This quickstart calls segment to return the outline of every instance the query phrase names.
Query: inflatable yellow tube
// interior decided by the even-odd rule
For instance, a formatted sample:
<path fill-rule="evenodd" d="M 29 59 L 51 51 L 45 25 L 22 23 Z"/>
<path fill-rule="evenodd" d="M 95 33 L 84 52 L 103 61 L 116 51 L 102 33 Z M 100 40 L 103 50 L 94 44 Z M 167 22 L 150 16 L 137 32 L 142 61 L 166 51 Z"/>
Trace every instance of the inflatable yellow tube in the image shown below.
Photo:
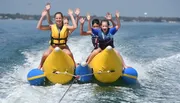
<path fill-rule="evenodd" d="M 71 57 L 65 53 L 58 47 L 56 47 L 52 52 L 46 59 L 43 65 L 43 67 L 45 74 L 49 81 L 50 81 L 55 84 L 55 83 L 64 84 L 65 84 L 72 80 L 74 72 L 74 63 Z"/>
<path fill-rule="evenodd" d="M 94 57 L 92 61 L 91 61 L 89 65 L 92 69 L 93 68 L 94 75 L 97 80 L 103 83 L 110 83 L 115 82 L 121 75 L 122 77 L 122 72 L 123 68 L 122 61 L 111 46 L 108 46 L 108 47 Z"/>

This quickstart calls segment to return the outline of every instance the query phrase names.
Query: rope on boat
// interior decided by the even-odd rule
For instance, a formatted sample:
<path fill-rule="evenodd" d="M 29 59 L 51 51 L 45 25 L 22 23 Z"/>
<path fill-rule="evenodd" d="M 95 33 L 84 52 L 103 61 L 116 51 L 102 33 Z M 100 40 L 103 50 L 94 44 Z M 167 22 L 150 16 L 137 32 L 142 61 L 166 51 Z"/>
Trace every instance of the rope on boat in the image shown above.
<path fill-rule="evenodd" d="M 99 71 L 96 73 L 92 73 L 81 75 L 75 75 L 67 72 L 63 72 L 55 71 L 52 73 L 59 74 L 64 74 L 69 75 L 75 77 L 75 78 L 72 83 L 71 83 L 67 89 L 64 93 L 62 97 L 60 99 L 58 103 L 60 103 L 63 99 L 71 87 L 73 83 L 74 84 L 75 81 L 82 77 L 88 76 L 96 74 L 104 74 L 116 72 L 113 70 L 107 70 L 109 71 L 105 71 L 101 72 L 103 71 Z"/>
<path fill-rule="evenodd" d="M 69 75 L 76 78 L 79 77 L 77 78 L 82 77 L 93 75 L 96 74 L 106 74 L 116 72 L 113 70 L 109 70 L 107 71 L 99 71 L 95 73 L 91 73 L 82 75 L 76 75 L 69 73 L 65 71 L 65 72 L 54 71 L 53 73 L 56 74 L 64 74 Z"/>
<path fill-rule="evenodd" d="M 60 103 L 63 99 L 69 90 L 72 85 L 73 83 L 74 85 L 74 82 L 79 78 L 75 78 L 72 83 L 71 83 L 67 89 L 64 93 L 62 97 L 60 99 L 58 103 Z"/>

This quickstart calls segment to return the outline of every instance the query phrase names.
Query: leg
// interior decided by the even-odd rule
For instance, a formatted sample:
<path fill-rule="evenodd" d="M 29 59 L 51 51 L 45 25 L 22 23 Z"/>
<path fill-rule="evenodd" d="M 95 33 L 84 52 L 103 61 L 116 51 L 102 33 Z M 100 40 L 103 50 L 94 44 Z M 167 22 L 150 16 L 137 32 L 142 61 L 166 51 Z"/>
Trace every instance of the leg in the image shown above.
<path fill-rule="evenodd" d="M 87 64 L 89 64 L 96 55 L 100 52 L 101 52 L 101 48 L 97 48 L 99 49 L 95 49 L 90 55 L 88 61 L 87 59 Z"/>
<path fill-rule="evenodd" d="M 47 51 L 45 51 L 41 59 L 41 61 L 38 68 L 41 69 L 41 68 L 44 69 L 42 67 L 44 62 L 49 55 L 52 51 L 52 48 L 50 46 Z"/>
<path fill-rule="evenodd" d="M 89 55 L 86 60 L 86 62 L 87 62 L 90 56 L 91 55 Z M 91 52 L 91 53 L 96 49 L 98 48 L 94 48 Z"/>
<path fill-rule="evenodd" d="M 86 62 L 89 60 L 91 54 L 87 57 Z"/>
<path fill-rule="evenodd" d="M 64 49 L 63 47 L 63 51 L 71 57 L 74 63 L 74 64 L 76 68 L 76 64 L 72 53 L 68 46 L 67 45 Z"/>
<path fill-rule="evenodd" d="M 126 65 L 122 57 L 118 51 L 114 49 L 116 53 L 120 58 L 122 62 L 124 68 L 130 67 Z"/>

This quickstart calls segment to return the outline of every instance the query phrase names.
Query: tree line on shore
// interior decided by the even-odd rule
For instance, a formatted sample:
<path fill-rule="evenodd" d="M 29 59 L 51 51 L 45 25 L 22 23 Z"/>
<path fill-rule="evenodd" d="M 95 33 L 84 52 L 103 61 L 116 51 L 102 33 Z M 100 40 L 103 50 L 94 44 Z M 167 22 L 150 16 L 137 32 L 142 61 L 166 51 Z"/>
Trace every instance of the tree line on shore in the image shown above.
<path fill-rule="evenodd" d="M 132 22 L 137 22 L 135 21 L 140 22 L 180 22 L 180 18 L 178 17 L 131 17 L 121 16 L 120 19 L 121 21 Z M 17 13 L 15 14 L 10 14 L 0 13 L 0 19 L 15 19 L 30 20 L 39 20 L 39 19 L 41 15 L 29 15 Z M 104 19 L 104 17 L 100 17 L 95 15 L 93 15 L 92 18 L 97 18 L 101 20 L 102 19 Z M 54 17 L 52 16 L 51 16 L 52 18 Z M 115 17 L 112 18 L 115 19 Z M 81 16 L 84 17 L 86 16 Z"/>

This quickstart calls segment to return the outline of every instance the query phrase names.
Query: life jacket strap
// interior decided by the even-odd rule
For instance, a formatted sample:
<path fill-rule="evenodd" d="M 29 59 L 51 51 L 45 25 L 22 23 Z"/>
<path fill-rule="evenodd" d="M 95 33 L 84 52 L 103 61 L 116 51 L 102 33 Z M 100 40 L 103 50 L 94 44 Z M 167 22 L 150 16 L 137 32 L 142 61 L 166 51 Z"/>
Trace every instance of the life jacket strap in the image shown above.
<path fill-rule="evenodd" d="M 51 40 L 50 44 L 53 45 L 66 45 L 67 39 L 68 38 L 53 38 L 51 35 Z M 55 40 L 59 41 L 59 43 L 54 43 L 54 39 Z M 66 42 L 64 43 L 60 43 L 61 40 L 64 40 Z"/>

